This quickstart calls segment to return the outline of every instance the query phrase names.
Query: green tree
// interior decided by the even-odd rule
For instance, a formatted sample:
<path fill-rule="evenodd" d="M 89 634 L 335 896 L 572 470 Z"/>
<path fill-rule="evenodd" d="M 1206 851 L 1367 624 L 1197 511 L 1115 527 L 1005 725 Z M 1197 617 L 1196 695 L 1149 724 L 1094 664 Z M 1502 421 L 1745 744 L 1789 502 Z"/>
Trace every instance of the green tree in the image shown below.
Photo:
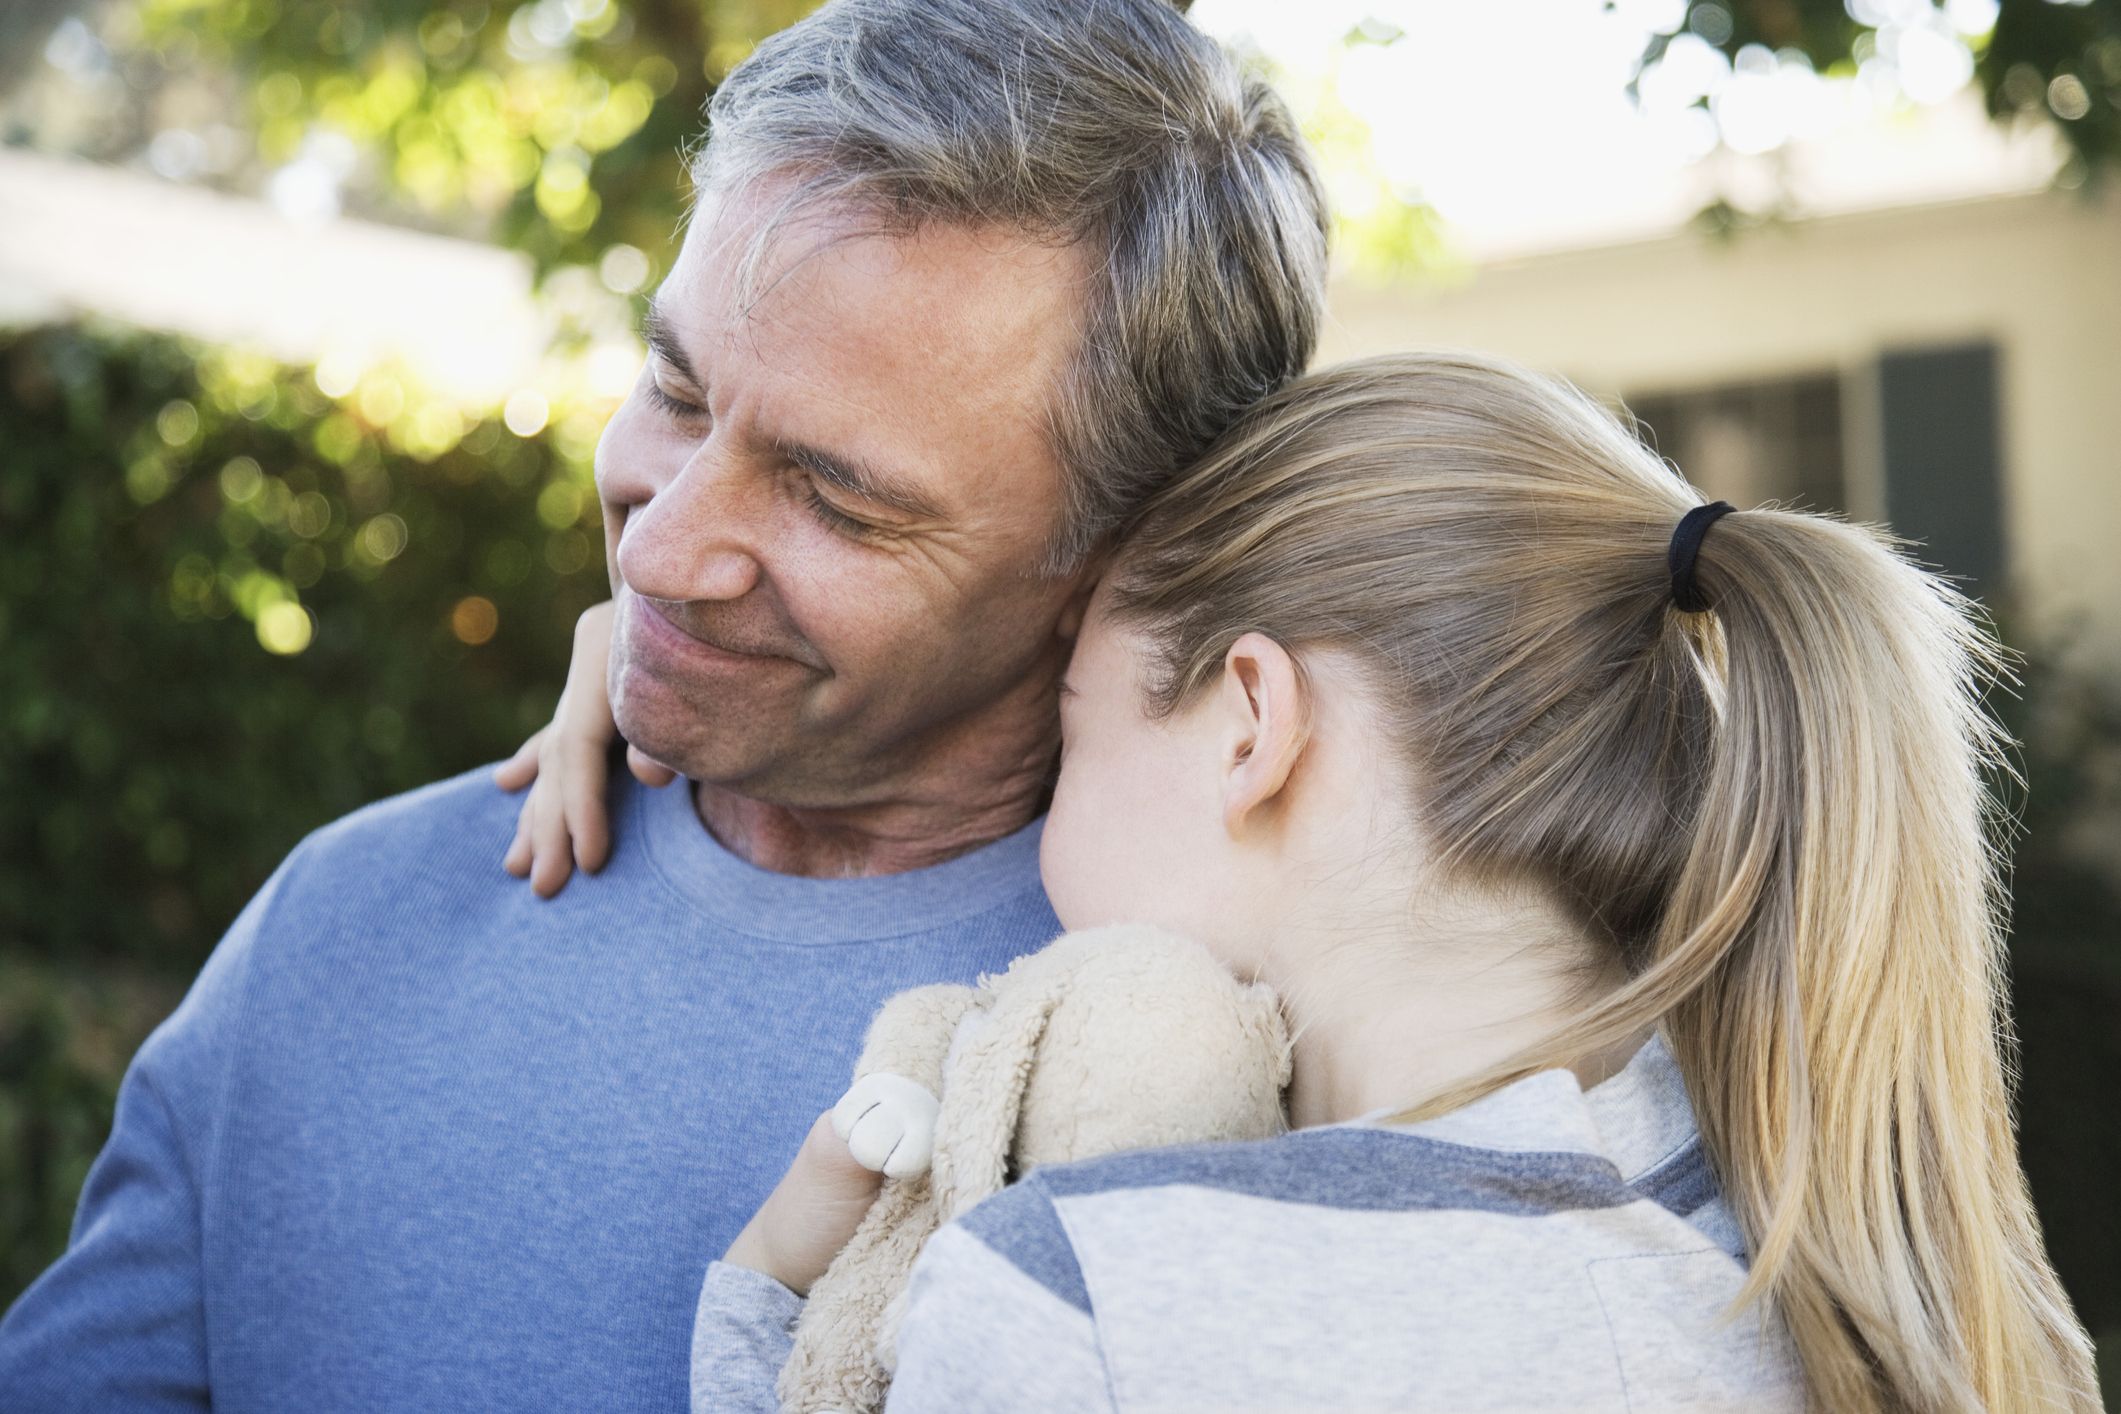
<path fill-rule="evenodd" d="M 2072 178 L 2090 176 L 2121 156 L 2121 0 L 2002 0 L 1995 8 L 1992 29 L 1971 37 L 1975 76 L 1991 116 L 2003 122 L 2028 121 L 2054 125 L 2075 156 Z M 1897 4 L 1881 0 L 1688 0 L 1683 23 L 1671 33 L 1654 37 L 1644 57 L 1645 68 L 1659 61 L 1677 33 L 1695 34 L 1735 60 L 1747 48 L 1801 53 L 1823 74 L 1847 74 L 1879 54 L 1881 36 L 1923 28 L 1944 34 L 1953 30 L 1952 7 L 1939 0 Z"/>
<path fill-rule="evenodd" d="M 712 82 L 768 34 L 815 8 L 814 0 L 372 0 L 122 0 L 75 16 L 59 55 L 85 80 L 117 76 L 90 96 L 56 91 L 13 115 L 11 141 L 39 144 L 64 126 L 55 110 L 73 102 L 109 100 L 113 116 L 71 142 L 75 154 L 109 162 L 136 157 L 165 129 L 168 110 L 211 111 L 236 144 L 186 176 L 234 191 L 262 193 L 273 175 L 324 139 L 345 156 L 339 176 L 344 210 L 372 219 L 504 244 L 530 254 L 541 274 L 565 264 L 595 265 L 616 244 L 664 256 L 688 198 L 682 151 L 698 134 Z M 0 81 L 20 80 L 67 12 L 49 0 L 31 0 L 0 22 L 9 64 Z"/>

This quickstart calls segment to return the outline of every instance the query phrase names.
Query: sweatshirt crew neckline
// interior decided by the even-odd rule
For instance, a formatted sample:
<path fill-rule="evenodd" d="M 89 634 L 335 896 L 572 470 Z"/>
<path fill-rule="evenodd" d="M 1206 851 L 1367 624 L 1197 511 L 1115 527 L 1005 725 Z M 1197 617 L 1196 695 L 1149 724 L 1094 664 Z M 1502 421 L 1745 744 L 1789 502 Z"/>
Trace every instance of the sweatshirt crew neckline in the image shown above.
<path fill-rule="evenodd" d="M 867 942 L 945 928 L 1043 889 L 1037 873 L 1043 814 L 1009 835 L 937 865 L 895 874 L 847 878 L 820 878 L 778 873 L 752 864 L 718 842 L 695 812 L 692 780 L 682 778 L 663 788 L 646 788 L 625 777 L 627 818 L 639 834 L 651 864 L 665 883 L 704 917 L 731 931 L 773 942 L 807 944 Z"/>

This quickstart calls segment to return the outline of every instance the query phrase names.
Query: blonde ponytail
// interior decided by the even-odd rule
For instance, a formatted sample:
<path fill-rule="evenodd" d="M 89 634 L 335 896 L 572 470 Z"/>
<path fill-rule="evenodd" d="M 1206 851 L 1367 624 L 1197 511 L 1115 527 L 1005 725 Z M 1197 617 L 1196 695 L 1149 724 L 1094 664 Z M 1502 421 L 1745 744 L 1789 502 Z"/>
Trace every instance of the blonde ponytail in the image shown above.
<path fill-rule="evenodd" d="M 1984 826 L 1998 737 L 1978 698 L 1999 660 L 1964 599 L 1873 532 L 1823 517 L 1770 509 L 1726 515 L 1705 533 L 1692 576 L 1709 612 L 1680 611 L 1664 559 L 1675 524 L 1700 498 L 1590 399 L 1502 362 L 1468 355 L 1404 355 L 1331 369 L 1269 400 L 1146 516 L 1114 574 L 1118 608 L 1157 646 L 1153 705 L 1168 711 L 1206 682 L 1237 635 L 1259 629 L 1296 648 L 1331 643 L 1367 655 L 1378 670 L 1380 708 L 1418 783 L 1426 833 L 1465 878 L 1548 889 L 1625 954 L 1633 979 L 1538 1046 L 1408 1113 L 1420 1118 L 1662 1024 L 1688 1081 L 1705 1141 L 1754 1257 L 1748 1296 L 1770 1298 L 1794 1338 L 1816 1406 L 1833 1411 L 2099 1409 L 2089 1345 L 2047 1261 L 2016 1153 L 2005 1072 L 2001 888 Z"/>
<path fill-rule="evenodd" d="M 1984 828 L 1984 773 L 1997 741 L 1977 697 L 1994 655 L 1959 596 L 1863 529 L 1773 510 L 1727 517 L 1706 540 L 1697 574 L 1713 606 L 1714 625 L 1675 625 L 1680 633 L 1717 634 L 1723 696 L 1689 853 L 1668 903 L 1659 943 L 1679 953 L 1695 934 L 1728 932 L 1698 981 L 1661 1013 L 1733 1205 L 1755 1246 L 1754 1287 L 1772 1293 L 1796 1340 L 1819 1403 L 1832 1410 L 2097 1408 L 2086 1345 L 2046 1259 L 2016 1153 L 2003 1065 L 2000 892 Z"/>

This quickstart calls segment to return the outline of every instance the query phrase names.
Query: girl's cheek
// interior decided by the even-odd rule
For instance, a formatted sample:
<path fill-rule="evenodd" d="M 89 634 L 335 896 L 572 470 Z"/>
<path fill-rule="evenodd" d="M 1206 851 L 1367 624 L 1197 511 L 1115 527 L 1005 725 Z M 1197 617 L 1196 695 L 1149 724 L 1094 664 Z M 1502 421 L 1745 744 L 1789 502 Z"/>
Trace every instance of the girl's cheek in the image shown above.
<path fill-rule="evenodd" d="M 1097 831 L 1095 819 L 1085 807 L 1096 797 L 1080 765 L 1082 755 L 1076 752 L 1062 767 L 1040 844 L 1041 877 L 1049 899 L 1063 927 L 1072 931 L 1096 925 L 1096 862 L 1093 856 Z"/>
<path fill-rule="evenodd" d="M 1144 898 L 1143 851 L 1149 844 L 1142 836 L 1153 806 L 1153 792 L 1140 774 L 1143 764 L 1126 750 L 1085 743 L 1081 749 L 1071 747 L 1062 764 L 1041 842 L 1041 874 L 1048 896 L 1063 926 L 1074 930 L 1149 917 L 1156 899 Z"/>

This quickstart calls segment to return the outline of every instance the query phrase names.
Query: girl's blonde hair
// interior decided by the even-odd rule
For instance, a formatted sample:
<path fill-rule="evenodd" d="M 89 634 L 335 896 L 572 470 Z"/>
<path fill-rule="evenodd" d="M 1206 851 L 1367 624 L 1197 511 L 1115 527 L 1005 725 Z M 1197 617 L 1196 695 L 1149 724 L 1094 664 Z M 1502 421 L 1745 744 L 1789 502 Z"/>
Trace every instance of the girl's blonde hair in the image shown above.
<path fill-rule="evenodd" d="M 1264 402 L 1147 510 L 1112 571 L 1117 615 L 1149 644 L 1151 710 L 1168 713 L 1216 678 L 1232 642 L 1255 629 L 1286 645 L 1352 648 L 1374 677 L 1380 723 L 1411 769 L 1423 828 L 1458 880 L 1552 891 L 1628 958 L 1632 979 L 1539 1044 L 1405 1116 L 1434 1114 L 1661 1024 L 1684 1071 L 1707 1147 L 1753 1256 L 1746 1299 L 1770 1295 L 1794 1338 L 1815 1404 L 1832 1411 L 2099 1409 L 2090 1347 L 2047 1260 L 2016 1153 L 2006 1076 L 1999 862 L 1984 829 L 1999 735 L 1978 701 L 1998 655 L 1960 595 L 1870 530 L 1820 516 L 1767 508 L 1722 517 L 1706 536 L 1694 574 L 1711 612 L 1677 610 L 1666 559 L 1676 522 L 1702 498 L 1601 406 L 1572 388 L 1488 357 L 1452 353 L 1376 357 L 1311 376 Z"/>

